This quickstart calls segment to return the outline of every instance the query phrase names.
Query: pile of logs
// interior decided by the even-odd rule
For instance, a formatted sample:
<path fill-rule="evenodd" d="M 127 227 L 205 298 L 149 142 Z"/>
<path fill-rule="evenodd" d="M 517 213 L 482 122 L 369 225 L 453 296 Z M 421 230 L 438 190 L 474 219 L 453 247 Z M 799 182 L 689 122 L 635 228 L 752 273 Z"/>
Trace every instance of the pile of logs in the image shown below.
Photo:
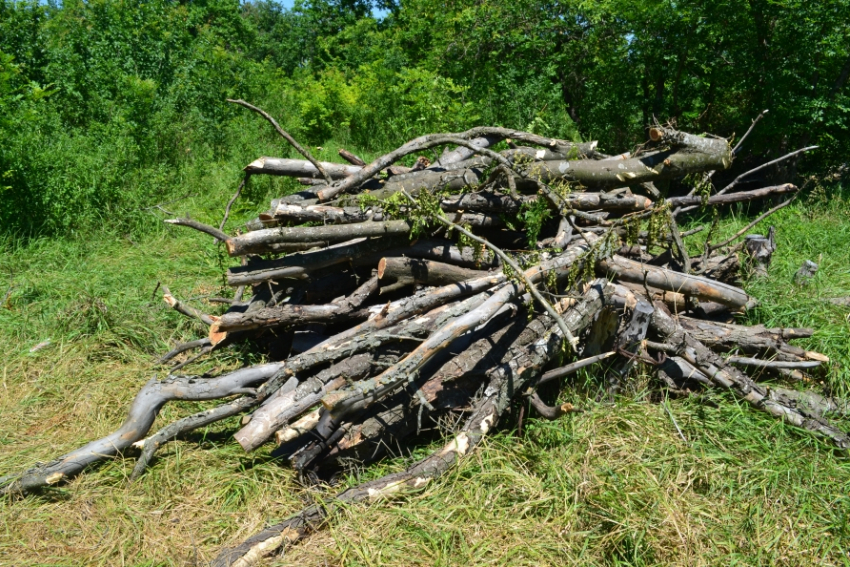
<path fill-rule="evenodd" d="M 680 396 L 706 388 L 721 388 L 754 407 L 821 437 L 842 451 L 850 450 L 850 438 L 824 416 L 849 410 L 842 401 L 758 381 L 768 377 L 801 383 L 829 359 L 788 343 L 813 332 L 808 329 L 746 327 L 734 323 L 735 316 L 758 303 L 738 286 L 740 276 L 765 273 L 775 246 L 773 234 L 736 243 L 750 227 L 722 243 L 707 242 L 701 254 L 691 257 L 683 239 L 702 229 L 680 232 L 676 217 L 687 211 L 796 193 L 795 185 L 753 187 L 753 174 L 779 160 L 743 174 L 718 191 L 712 186 L 712 172 L 729 168 L 736 152 L 725 139 L 693 135 L 658 126 L 650 130 L 650 140 L 637 151 L 613 156 L 600 153 L 595 142 L 575 143 L 502 128 L 477 128 L 463 133 L 422 136 L 369 163 L 341 150 L 348 164 L 318 162 L 267 115 L 242 101 L 233 101 L 263 114 L 307 159 L 261 158 L 246 166 L 246 176 L 285 175 L 301 178 L 302 191 L 273 201 L 270 209 L 233 236 L 186 218 L 168 221 L 212 233 L 240 263 L 227 271 L 226 281 L 237 290 L 223 315 L 207 315 L 164 292 L 168 305 L 209 325 L 209 336 L 180 346 L 163 357 L 163 363 L 200 351 L 172 368 L 165 380 L 151 379 L 138 394 L 123 425 L 112 434 L 50 462 L 3 480 L 3 492 L 24 492 L 66 481 L 90 464 L 118 453 L 139 455 L 133 478 L 142 473 L 157 449 L 180 434 L 238 414 L 244 416 L 234 439 L 248 452 L 274 443 L 273 453 L 310 479 L 352 464 L 373 461 L 425 430 L 450 431 L 445 446 L 405 471 L 351 488 L 336 496 L 338 503 L 373 500 L 421 489 L 474 449 L 513 404 L 528 405 L 544 418 L 555 419 L 580 408 L 539 395 L 538 389 L 584 368 L 599 380 L 601 397 L 628 393 L 636 365 L 655 376 L 658 387 Z M 215 565 L 249 565 L 322 525 L 333 506 L 312 506 L 219 555 Z M 208 351 L 246 340 L 266 348 L 269 362 L 215 377 L 186 376 L 175 372 Z M 149 436 L 157 412 L 167 401 L 226 399 L 221 405 L 178 420 Z M 694 190 L 684 197 L 665 197 L 662 188 L 689 175 Z M 432 148 L 447 147 L 438 158 Z"/>

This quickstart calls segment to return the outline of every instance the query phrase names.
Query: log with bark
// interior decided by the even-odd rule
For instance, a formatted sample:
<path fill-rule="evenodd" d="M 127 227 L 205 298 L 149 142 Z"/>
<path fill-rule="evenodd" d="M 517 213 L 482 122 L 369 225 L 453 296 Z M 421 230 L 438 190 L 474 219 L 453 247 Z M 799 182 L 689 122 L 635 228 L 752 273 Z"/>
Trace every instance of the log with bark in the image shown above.
<path fill-rule="evenodd" d="M 341 149 L 342 163 L 318 162 L 298 145 L 307 161 L 262 157 L 245 168 L 249 175 L 269 174 L 323 180 L 299 193 L 275 200 L 242 234 L 231 235 L 192 219 L 177 219 L 171 224 L 200 230 L 224 242 L 227 253 L 243 260 L 225 273 L 226 284 L 245 291 L 215 312 L 202 311 L 165 290 L 164 301 L 205 329 L 208 337 L 176 346 L 160 363 L 197 350 L 182 366 L 215 351 L 245 340 L 266 351 L 270 361 L 211 378 L 172 374 L 149 380 L 130 404 L 125 422 L 113 433 L 49 462 L 0 479 L 2 493 L 23 493 L 66 482 L 87 467 L 117 454 L 139 456 L 132 478 L 143 474 L 157 448 L 188 431 L 243 414 L 233 438 L 246 451 L 269 450 L 309 478 L 380 458 L 384 447 L 417 444 L 423 431 L 438 424 L 456 423 L 446 446 L 402 472 L 347 489 L 322 506 L 312 506 L 219 554 L 214 565 L 249 565 L 319 528 L 337 505 L 401 495 L 423 489 L 469 453 L 499 423 L 512 403 L 529 404 L 545 419 L 558 419 L 576 409 L 569 402 L 549 406 L 543 395 L 570 374 L 597 364 L 600 393 L 626 396 L 637 367 L 654 377 L 654 386 L 682 396 L 701 388 L 722 388 L 753 407 L 817 435 L 840 452 L 850 450 L 850 439 L 828 416 L 847 412 L 848 403 L 822 392 L 798 390 L 806 373 L 828 371 L 829 358 L 791 342 L 812 336 L 813 330 L 731 324 L 734 313 L 756 308 L 757 300 L 741 288 L 741 245 L 690 246 L 687 237 L 703 229 L 679 230 L 677 215 L 688 207 L 719 207 L 796 191 L 793 184 L 665 198 L 653 183 L 728 168 L 734 155 L 726 140 L 655 127 L 647 144 L 612 157 L 598 153 L 595 142 L 573 143 L 509 129 L 483 127 L 456 134 L 430 134 L 415 139 L 369 163 Z M 222 403 L 149 432 L 160 409 L 171 400 L 218 400 Z M 766 264 L 762 243 L 749 238 L 745 257 Z M 762 376 L 792 381 L 792 388 L 758 383 Z M 236 103 L 259 113 L 290 140 L 271 117 L 241 100 Z M 434 164 L 418 153 L 445 147 Z M 783 254 L 769 238 L 770 254 Z"/>

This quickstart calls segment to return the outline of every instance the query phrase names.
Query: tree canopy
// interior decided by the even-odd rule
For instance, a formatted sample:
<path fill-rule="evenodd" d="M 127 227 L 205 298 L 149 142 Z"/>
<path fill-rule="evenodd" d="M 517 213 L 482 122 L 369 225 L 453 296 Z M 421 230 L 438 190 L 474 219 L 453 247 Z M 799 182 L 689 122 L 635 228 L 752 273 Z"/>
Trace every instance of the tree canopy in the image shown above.
<path fill-rule="evenodd" d="M 750 158 L 763 158 L 812 143 L 822 148 L 802 166 L 818 173 L 845 161 L 850 145 L 850 1 L 750 0 L 743 1 L 539 0 L 297 0 L 290 10 L 270 1 L 204 0 L 67 0 L 61 3 L 0 0 L 0 227 L 9 234 L 73 231 L 110 208 L 140 205 L 162 198 L 192 160 L 228 161 L 243 153 L 244 114 L 223 102 L 226 97 L 249 99 L 277 114 L 294 135 L 313 145 L 333 138 L 377 152 L 425 131 L 452 131 L 487 122 L 572 139 L 599 139 L 601 149 L 616 149 L 645 141 L 645 128 L 657 119 L 688 131 L 740 136 L 763 108 L 771 111 L 748 145 Z"/>

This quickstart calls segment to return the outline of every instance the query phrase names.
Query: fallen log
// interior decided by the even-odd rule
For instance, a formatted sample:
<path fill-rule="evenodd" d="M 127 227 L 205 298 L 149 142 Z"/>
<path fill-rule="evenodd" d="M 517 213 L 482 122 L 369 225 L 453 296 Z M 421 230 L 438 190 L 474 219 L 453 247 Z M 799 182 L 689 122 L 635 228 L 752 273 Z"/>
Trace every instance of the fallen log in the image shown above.
<path fill-rule="evenodd" d="M 315 251 L 289 255 L 280 259 L 268 261 L 253 261 L 244 266 L 230 268 L 227 272 L 227 283 L 231 286 L 250 285 L 276 279 L 304 277 L 315 271 L 339 264 L 350 263 L 357 258 L 398 246 L 407 242 L 406 235 L 391 235 L 386 237 L 374 238 L 360 237 Z"/>
<path fill-rule="evenodd" d="M 738 310 L 750 309 L 757 303 L 741 289 L 706 278 L 677 272 L 637 262 L 614 254 L 611 258 L 604 259 L 597 262 L 597 271 L 601 276 L 608 275 L 614 275 L 616 279 L 635 284 L 645 284 L 657 289 L 679 293 L 702 300 L 716 302 Z"/>
<path fill-rule="evenodd" d="M 455 266 L 451 264 L 422 259 L 399 257 L 385 257 L 378 262 L 377 271 L 377 278 L 382 283 L 381 294 L 386 293 L 407 286 L 416 284 L 434 286 L 441 286 L 489 275 L 488 272 Z"/>
<path fill-rule="evenodd" d="M 79 473 L 90 464 L 125 450 L 146 435 L 163 405 L 169 401 L 177 399 L 187 401 L 213 400 L 244 393 L 257 393 L 250 386 L 269 380 L 283 367 L 282 363 L 271 363 L 243 369 L 212 379 L 200 379 L 189 376 L 170 376 L 161 382 L 154 377 L 148 381 L 133 401 L 127 419 L 119 429 L 107 436 L 92 442 L 53 461 L 26 471 L 0 484 L 0 493 L 26 492 L 40 487 L 58 484 Z"/>

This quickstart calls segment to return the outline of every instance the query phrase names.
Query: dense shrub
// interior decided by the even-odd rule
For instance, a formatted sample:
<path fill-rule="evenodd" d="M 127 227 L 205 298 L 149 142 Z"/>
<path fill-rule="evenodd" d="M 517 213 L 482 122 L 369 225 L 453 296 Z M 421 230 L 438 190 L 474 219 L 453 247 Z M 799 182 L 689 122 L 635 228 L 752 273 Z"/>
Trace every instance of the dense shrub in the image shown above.
<path fill-rule="evenodd" d="M 271 1 L 205 0 L 68 0 L 61 3 L 0 0 L 0 232 L 7 234 L 69 233 L 105 223 L 127 223 L 127 212 L 173 197 L 186 185 L 199 186 L 206 171 L 222 168 L 235 172 L 275 139 L 267 127 L 223 99 L 242 97 L 265 107 L 308 145 L 326 145 L 331 138 L 367 152 L 379 152 L 426 131 L 453 131 L 484 123 L 516 127 L 565 138 L 599 139 L 603 149 L 618 151 L 645 139 L 644 129 L 652 120 L 670 121 L 686 130 L 739 136 L 762 108 L 771 112 L 747 145 L 752 160 L 811 143 L 822 148 L 802 166 L 821 173 L 845 161 L 849 150 L 850 0 L 804 3 L 793 0 L 763 0 L 679 3 L 670 1 L 610 0 L 590 3 L 579 0 L 382 0 L 298 0 L 290 11 Z M 287 152 L 276 144 L 268 151 Z"/>

